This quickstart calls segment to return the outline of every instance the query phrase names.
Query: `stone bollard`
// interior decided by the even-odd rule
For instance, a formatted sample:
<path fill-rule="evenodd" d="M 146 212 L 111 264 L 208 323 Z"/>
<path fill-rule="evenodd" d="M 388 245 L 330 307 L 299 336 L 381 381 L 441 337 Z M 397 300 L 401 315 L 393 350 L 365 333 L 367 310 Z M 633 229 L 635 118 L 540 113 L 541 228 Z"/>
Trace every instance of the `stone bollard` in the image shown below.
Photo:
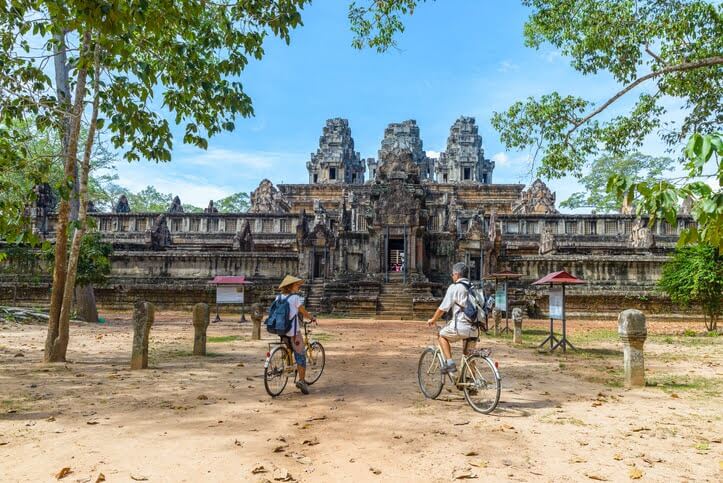
<path fill-rule="evenodd" d="M 501 323 L 502 313 L 500 310 L 494 309 L 493 308 L 494 329 L 494 333 L 493 331 L 494 336 L 499 336 L 500 334 L 500 327 Z"/>
<path fill-rule="evenodd" d="M 131 364 L 131 370 L 148 368 L 148 350 L 150 330 L 154 320 L 154 305 L 148 302 L 136 302 L 134 307 L 133 324 L 134 329 Z"/>
<path fill-rule="evenodd" d="M 522 308 L 517 307 L 512 310 L 512 317 L 514 326 L 513 337 L 513 344 L 522 344 L 522 322 L 523 318 L 522 313 Z"/>
<path fill-rule="evenodd" d="M 261 340 L 261 325 L 264 315 L 261 303 L 254 303 L 252 306 L 251 319 L 253 324 L 252 331 L 252 340 Z"/>
<path fill-rule="evenodd" d="M 209 305 L 205 303 L 198 303 L 194 306 L 193 313 L 194 339 L 193 355 L 206 356 L 207 329 L 210 322 L 210 312 Z"/>
<path fill-rule="evenodd" d="M 625 387 L 645 385 L 644 368 L 643 345 L 647 336 L 647 328 L 644 314 L 640 311 L 635 309 L 627 309 L 620 313 L 618 320 L 618 332 L 623 343 L 624 359 Z"/>

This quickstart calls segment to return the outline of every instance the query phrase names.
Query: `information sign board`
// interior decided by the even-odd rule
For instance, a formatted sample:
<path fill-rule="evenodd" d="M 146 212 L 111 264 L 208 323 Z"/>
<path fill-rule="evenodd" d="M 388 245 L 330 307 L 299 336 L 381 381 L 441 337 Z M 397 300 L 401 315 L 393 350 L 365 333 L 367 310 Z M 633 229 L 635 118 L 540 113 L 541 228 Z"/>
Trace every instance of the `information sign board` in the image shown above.
<path fill-rule="evenodd" d="M 564 302 L 563 297 L 563 289 L 560 285 L 556 287 L 551 287 L 549 293 L 549 315 L 551 319 L 563 320 L 563 306 Z"/>
<path fill-rule="evenodd" d="M 218 285 L 216 288 L 216 304 L 244 304 L 244 287 L 241 285 Z"/>

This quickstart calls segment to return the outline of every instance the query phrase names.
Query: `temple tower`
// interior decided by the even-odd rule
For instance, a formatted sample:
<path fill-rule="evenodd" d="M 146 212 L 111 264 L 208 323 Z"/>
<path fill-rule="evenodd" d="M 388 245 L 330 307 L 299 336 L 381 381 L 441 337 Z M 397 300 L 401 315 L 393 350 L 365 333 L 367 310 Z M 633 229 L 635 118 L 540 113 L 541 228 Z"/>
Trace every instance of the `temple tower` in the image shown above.
<path fill-rule="evenodd" d="M 463 182 L 492 184 L 492 173 L 496 163 L 484 157 L 484 152 L 482 148 L 482 139 L 478 132 L 478 128 L 474 117 L 460 116 L 450 128 L 450 134 L 448 138 L 446 151 L 441 153 L 435 169 L 436 179 L 440 183 Z"/>
<path fill-rule="evenodd" d="M 407 120 L 400 123 L 390 123 L 384 132 L 384 137 L 381 143 L 381 147 L 378 153 L 378 159 L 383 161 L 395 149 L 408 150 L 411 152 L 413 161 L 420 167 L 420 179 L 433 179 L 434 175 L 434 159 L 427 157 L 426 153 L 423 149 L 423 145 L 420 135 L 420 131 L 415 120 Z"/>
<path fill-rule="evenodd" d="M 365 166 L 358 153 L 354 149 L 354 143 L 347 119 L 335 118 L 327 120 L 322 132 L 319 142 L 319 149 L 311 155 L 311 159 L 307 164 L 310 184 L 364 184 Z"/>

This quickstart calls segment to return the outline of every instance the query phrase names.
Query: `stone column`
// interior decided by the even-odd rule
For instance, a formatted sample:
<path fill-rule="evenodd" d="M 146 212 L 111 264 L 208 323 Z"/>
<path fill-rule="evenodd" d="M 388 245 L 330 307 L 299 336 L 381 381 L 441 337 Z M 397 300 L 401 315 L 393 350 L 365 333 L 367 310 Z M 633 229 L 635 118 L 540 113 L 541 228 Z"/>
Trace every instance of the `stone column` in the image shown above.
<path fill-rule="evenodd" d="M 499 336 L 500 334 L 500 327 L 501 323 L 502 313 L 500 310 L 494 309 L 493 308 L 494 329 L 494 333 L 493 331 L 494 336 Z"/>
<path fill-rule="evenodd" d="M 209 305 L 205 303 L 198 303 L 194 306 L 193 313 L 194 339 L 193 355 L 205 356 L 206 354 L 207 328 L 210 322 L 210 312 Z"/>
<path fill-rule="evenodd" d="M 513 344 L 522 344 L 522 322 L 523 318 L 522 313 L 522 309 L 516 306 L 512 311 L 512 317 L 514 326 L 513 337 Z"/>
<path fill-rule="evenodd" d="M 260 303 L 253 303 L 252 308 L 251 317 L 253 325 L 252 330 L 252 340 L 261 340 L 260 332 L 262 320 L 264 315 L 262 307 Z"/>
<path fill-rule="evenodd" d="M 152 303 L 139 301 L 134 305 L 133 324 L 134 329 L 131 364 L 131 370 L 148 368 L 148 347 L 150 330 L 154 320 L 154 307 Z"/>
<path fill-rule="evenodd" d="M 640 311 L 635 309 L 627 309 L 620 313 L 618 320 L 618 331 L 623 343 L 624 359 L 624 374 L 626 387 L 645 385 L 644 368 L 643 345 L 647 336 L 647 328 L 644 314 Z"/>

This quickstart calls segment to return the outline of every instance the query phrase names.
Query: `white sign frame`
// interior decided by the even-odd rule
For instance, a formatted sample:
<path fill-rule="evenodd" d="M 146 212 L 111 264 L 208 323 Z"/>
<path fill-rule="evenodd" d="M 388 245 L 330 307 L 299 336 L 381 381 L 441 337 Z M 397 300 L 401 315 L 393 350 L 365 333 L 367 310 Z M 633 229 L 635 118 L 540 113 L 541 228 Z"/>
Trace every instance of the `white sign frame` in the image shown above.
<path fill-rule="evenodd" d="M 552 286 L 549 291 L 549 316 L 551 319 L 564 320 L 564 292 L 562 286 Z"/>
<path fill-rule="evenodd" d="M 244 285 L 217 285 L 216 290 L 216 304 L 244 304 Z"/>

